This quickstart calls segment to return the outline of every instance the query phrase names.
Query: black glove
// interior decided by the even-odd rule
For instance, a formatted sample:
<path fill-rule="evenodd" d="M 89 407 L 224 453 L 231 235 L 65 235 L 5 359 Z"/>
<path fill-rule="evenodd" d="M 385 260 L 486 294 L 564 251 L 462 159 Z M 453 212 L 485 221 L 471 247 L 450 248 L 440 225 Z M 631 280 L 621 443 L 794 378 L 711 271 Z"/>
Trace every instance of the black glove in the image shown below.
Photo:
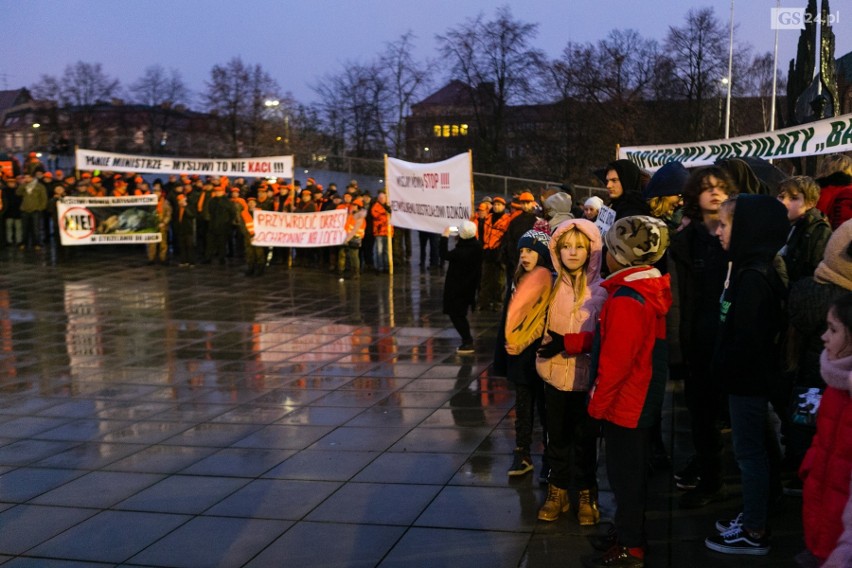
<path fill-rule="evenodd" d="M 537 351 L 537 356 L 548 359 L 551 358 L 564 351 L 564 336 L 553 331 L 548 330 L 551 340 L 549 343 L 541 345 Z"/>

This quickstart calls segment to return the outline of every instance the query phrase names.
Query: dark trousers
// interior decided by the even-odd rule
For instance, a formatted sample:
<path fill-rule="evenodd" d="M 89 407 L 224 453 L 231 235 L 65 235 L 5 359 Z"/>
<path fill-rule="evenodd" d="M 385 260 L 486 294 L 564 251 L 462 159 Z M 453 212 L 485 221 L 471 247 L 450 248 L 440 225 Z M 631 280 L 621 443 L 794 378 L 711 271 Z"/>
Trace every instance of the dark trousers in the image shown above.
<path fill-rule="evenodd" d="M 725 412 L 726 397 L 722 391 L 718 378 L 711 375 L 708 362 L 706 366 L 694 365 L 689 374 L 685 377 L 684 388 L 685 399 L 691 422 L 691 432 L 693 444 L 700 469 L 702 487 L 713 492 L 722 485 L 722 455 L 724 446 L 720 426 L 720 422 Z"/>
<path fill-rule="evenodd" d="M 22 244 L 25 246 L 42 246 L 42 211 L 22 212 L 21 211 L 22 233 Z"/>
<path fill-rule="evenodd" d="M 515 384 L 516 395 L 515 400 L 515 424 L 516 446 L 529 452 L 532 442 L 535 416 L 537 412 L 544 434 L 542 438 L 546 447 L 548 440 L 548 435 L 543 381 L 537 377 L 524 384 Z"/>
<path fill-rule="evenodd" d="M 436 233 L 432 233 L 424 231 L 419 231 L 420 255 L 420 265 L 424 266 L 426 262 L 426 251 L 429 250 L 429 265 L 434 268 L 440 266 L 441 262 L 439 258 L 439 250 L 440 235 Z"/>
<path fill-rule="evenodd" d="M 469 344 L 473 342 L 469 322 L 467 318 L 467 312 L 466 308 L 464 312 L 456 312 L 448 314 L 452 324 L 460 336 L 463 344 Z"/>
<path fill-rule="evenodd" d="M 551 470 L 549 479 L 550 483 L 561 489 L 580 490 L 597 488 L 597 442 L 599 423 L 588 415 L 586 408 L 587 392 L 575 391 L 561 391 L 546 383 L 544 388 L 547 423 L 547 445 L 545 455 Z"/>
<path fill-rule="evenodd" d="M 650 432 L 648 428 L 626 428 L 603 420 L 602 429 L 605 445 L 606 463 L 608 478 L 617 504 L 614 520 L 620 546 L 639 547 L 645 543 L 645 514 L 647 487 L 647 465 L 650 454 Z"/>

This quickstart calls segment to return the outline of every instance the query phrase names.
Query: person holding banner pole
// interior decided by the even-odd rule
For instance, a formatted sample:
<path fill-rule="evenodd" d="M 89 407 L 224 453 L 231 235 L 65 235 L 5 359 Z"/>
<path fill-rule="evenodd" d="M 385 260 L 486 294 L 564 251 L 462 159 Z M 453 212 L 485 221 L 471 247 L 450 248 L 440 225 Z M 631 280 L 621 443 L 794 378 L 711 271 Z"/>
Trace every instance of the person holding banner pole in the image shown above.
<path fill-rule="evenodd" d="M 387 195 L 385 190 L 380 190 L 377 195 L 377 198 L 371 207 L 372 233 L 374 237 L 373 259 L 373 264 L 377 273 L 388 272 L 389 268 L 389 264 L 388 243 L 393 234 L 393 230 L 390 224 L 391 210 L 387 200 Z"/>

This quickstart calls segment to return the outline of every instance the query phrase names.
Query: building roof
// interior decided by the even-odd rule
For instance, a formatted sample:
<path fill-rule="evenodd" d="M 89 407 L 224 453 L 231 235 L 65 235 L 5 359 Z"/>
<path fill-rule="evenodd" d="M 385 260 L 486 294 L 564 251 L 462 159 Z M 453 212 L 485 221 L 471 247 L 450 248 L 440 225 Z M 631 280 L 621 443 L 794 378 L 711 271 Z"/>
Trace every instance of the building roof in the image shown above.
<path fill-rule="evenodd" d="M 32 98 L 26 88 L 20 88 L 22 89 L 10 90 L 0 90 L 0 112 L 10 108 L 24 103 L 32 99 Z"/>
<path fill-rule="evenodd" d="M 452 80 L 442 88 L 421 101 L 416 105 L 465 105 L 470 104 L 472 88 L 458 80 Z"/>

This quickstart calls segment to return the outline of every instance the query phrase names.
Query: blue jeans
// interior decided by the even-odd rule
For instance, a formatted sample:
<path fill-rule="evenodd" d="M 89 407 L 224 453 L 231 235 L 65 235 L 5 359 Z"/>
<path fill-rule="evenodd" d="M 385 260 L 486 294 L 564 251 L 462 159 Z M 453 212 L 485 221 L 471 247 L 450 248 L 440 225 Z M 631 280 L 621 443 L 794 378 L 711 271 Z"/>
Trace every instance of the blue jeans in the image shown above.
<path fill-rule="evenodd" d="M 373 251 L 373 265 L 376 270 L 384 271 L 388 269 L 388 253 L 387 249 L 388 241 L 388 236 L 375 236 Z"/>
<path fill-rule="evenodd" d="M 769 455 L 766 443 L 765 429 L 768 416 L 768 398 L 764 396 L 747 396 L 729 395 L 729 406 L 732 431 L 733 450 L 741 473 L 743 497 L 743 526 L 748 529 L 759 531 L 764 530 L 766 526 L 770 489 L 770 472 Z"/>

